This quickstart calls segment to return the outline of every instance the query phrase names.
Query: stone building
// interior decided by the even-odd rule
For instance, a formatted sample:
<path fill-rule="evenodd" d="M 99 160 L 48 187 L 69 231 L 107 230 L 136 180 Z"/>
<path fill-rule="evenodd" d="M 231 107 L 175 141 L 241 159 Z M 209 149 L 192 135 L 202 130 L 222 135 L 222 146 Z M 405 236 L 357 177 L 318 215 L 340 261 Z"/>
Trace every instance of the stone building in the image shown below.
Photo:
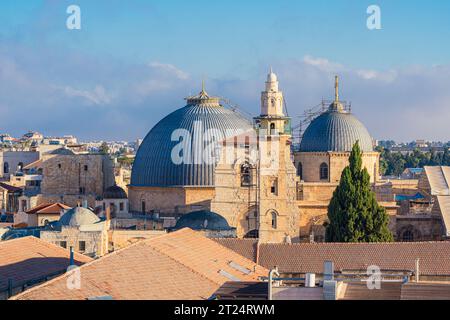
<path fill-rule="evenodd" d="M 328 205 L 338 184 L 343 170 L 349 163 L 349 158 L 353 145 L 358 142 L 362 151 L 363 166 L 367 169 L 377 200 L 386 210 L 389 217 L 389 227 L 397 240 L 408 241 L 408 228 L 412 218 L 403 213 L 401 197 L 415 197 L 419 190 L 417 180 L 381 180 L 379 173 L 380 154 L 374 150 L 374 142 L 368 131 L 350 110 L 350 106 L 339 98 L 339 80 L 335 78 L 335 97 L 327 109 L 314 119 L 303 134 L 299 148 L 293 148 L 291 140 L 291 120 L 285 111 L 283 93 L 279 88 L 278 77 L 271 71 L 268 75 L 264 90 L 261 95 L 261 111 L 259 116 L 254 118 L 252 123 L 240 114 L 221 105 L 219 98 L 209 96 L 203 88 L 199 95 L 187 98 L 187 105 L 161 120 L 149 133 L 140 146 L 133 166 L 129 190 L 130 212 L 145 214 L 159 213 L 177 218 L 188 213 L 198 211 L 211 211 L 223 217 L 239 238 L 258 238 L 261 243 L 324 242 Z M 446 198 L 437 197 L 433 203 L 442 208 L 447 206 Z M 438 230 L 422 221 L 424 230 L 422 234 L 429 234 L 428 229 Z M 442 239 L 436 235 L 417 238 L 415 234 L 414 239 Z"/>
<path fill-rule="evenodd" d="M 97 197 L 102 196 L 107 188 L 114 185 L 114 177 L 112 160 L 107 155 L 91 154 L 59 154 L 45 160 L 42 164 L 43 172 L 43 177 L 41 185 L 41 194 L 39 195 L 38 204 L 50 202 L 59 202 L 64 203 L 72 207 L 79 205 L 83 200 L 87 200 L 90 207 L 94 207 Z"/>
<path fill-rule="evenodd" d="M 10 175 L 22 170 L 25 166 L 39 159 L 39 152 L 25 151 L 0 151 L 0 178 L 9 179 Z"/>
<path fill-rule="evenodd" d="M 400 241 L 412 242 L 410 241 L 436 241 L 448 239 L 450 236 L 450 191 L 449 187 L 450 175 L 450 167 L 442 166 L 426 166 L 419 179 L 416 191 L 421 196 L 410 196 L 401 200 L 402 206 L 400 211 L 396 218 L 397 232 L 397 239 Z"/>
<path fill-rule="evenodd" d="M 102 256 L 108 252 L 108 225 L 109 221 L 103 221 L 96 216 L 93 212 L 86 208 L 82 207 L 74 207 L 64 213 L 58 221 L 45 230 L 40 232 L 40 238 L 45 241 L 55 244 L 67 249 L 71 247 L 77 252 L 93 257 L 98 256 Z"/>
<path fill-rule="evenodd" d="M 125 191 L 120 187 L 116 185 L 107 188 L 101 197 L 97 198 L 95 207 L 101 209 L 101 214 L 105 214 L 108 207 L 110 210 L 112 220 L 117 217 L 127 217 L 129 214 L 129 208 L 128 197 Z"/>

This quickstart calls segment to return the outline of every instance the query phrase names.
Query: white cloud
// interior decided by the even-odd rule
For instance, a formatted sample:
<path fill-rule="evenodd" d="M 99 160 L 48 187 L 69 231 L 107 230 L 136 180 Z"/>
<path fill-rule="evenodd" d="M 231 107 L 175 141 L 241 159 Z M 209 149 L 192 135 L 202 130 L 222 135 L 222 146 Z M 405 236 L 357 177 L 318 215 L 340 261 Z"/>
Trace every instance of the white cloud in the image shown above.
<path fill-rule="evenodd" d="M 167 73 L 175 75 L 179 80 L 186 80 L 189 78 L 189 74 L 171 64 L 167 64 L 156 62 L 151 62 L 150 64 L 149 62 L 149 67 L 157 69 Z"/>
<path fill-rule="evenodd" d="M 66 96 L 71 97 L 77 97 L 84 98 L 89 104 L 100 105 L 107 105 L 111 103 L 112 99 L 110 95 L 108 95 L 104 87 L 98 84 L 93 90 L 81 90 L 73 88 L 69 86 L 64 87 L 59 89 L 63 90 Z"/>
<path fill-rule="evenodd" d="M 344 66 L 338 63 L 335 63 L 328 60 L 329 59 L 313 57 L 309 55 L 305 55 L 303 59 L 303 62 L 307 65 L 313 66 L 322 71 L 329 72 L 339 72 L 344 70 Z"/>

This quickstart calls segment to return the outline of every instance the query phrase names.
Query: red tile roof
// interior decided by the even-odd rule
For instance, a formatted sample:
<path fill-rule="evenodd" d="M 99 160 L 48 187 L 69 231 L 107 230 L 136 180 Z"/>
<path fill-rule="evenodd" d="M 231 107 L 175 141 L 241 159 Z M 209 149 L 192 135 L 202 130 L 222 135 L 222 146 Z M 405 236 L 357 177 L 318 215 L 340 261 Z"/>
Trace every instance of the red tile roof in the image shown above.
<path fill-rule="evenodd" d="M 64 272 L 69 265 L 70 254 L 69 250 L 49 243 L 31 236 L 0 242 L 0 291 L 4 290 L 8 285 L 8 280 L 12 279 L 14 284 L 31 281 L 59 272 Z M 76 264 L 79 265 L 93 260 L 89 257 L 79 254 L 74 255 Z"/>
<path fill-rule="evenodd" d="M 28 214 L 60 214 L 62 210 L 67 210 L 71 208 L 61 203 L 45 203 L 47 204 L 42 204 L 35 207 L 31 209 L 26 212 Z"/>
<path fill-rule="evenodd" d="M 268 271 L 247 259 L 190 229 L 183 229 L 178 231 L 136 243 L 83 266 L 79 269 L 81 273 L 81 290 L 69 290 L 66 286 L 67 275 L 64 275 L 16 296 L 15 299 L 47 299 L 51 300 L 68 299 L 85 299 L 103 296 L 110 296 L 114 299 L 207 299 L 224 283 L 232 279 L 238 279 L 244 281 L 256 281 L 261 276 L 266 276 Z M 245 273 L 242 268 L 248 269 L 249 274 Z"/>
<path fill-rule="evenodd" d="M 414 271 L 416 258 L 420 258 L 420 271 L 422 275 L 450 275 L 450 242 L 422 242 L 418 243 L 357 243 L 353 244 L 337 243 L 295 244 L 259 244 L 258 251 L 258 264 L 267 268 L 278 266 L 280 271 L 284 273 L 304 273 L 308 272 L 319 273 L 323 272 L 323 263 L 327 260 L 334 261 L 335 271 L 348 270 L 364 270 L 371 265 L 376 265 L 385 270 Z M 248 248 L 245 240 L 239 240 L 229 241 L 225 239 L 218 239 L 217 242 L 243 255 L 247 254 Z"/>

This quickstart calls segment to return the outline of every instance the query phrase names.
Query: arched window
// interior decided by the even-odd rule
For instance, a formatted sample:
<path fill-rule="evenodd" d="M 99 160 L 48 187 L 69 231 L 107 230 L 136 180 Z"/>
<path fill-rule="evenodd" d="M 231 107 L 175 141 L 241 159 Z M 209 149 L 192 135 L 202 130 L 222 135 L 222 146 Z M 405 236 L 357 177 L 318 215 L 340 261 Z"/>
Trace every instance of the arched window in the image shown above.
<path fill-rule="evenodd" d="M 297 174 L 300 178 L 301 180 L 302 178 L 302 171 L 303 171 L 302 167 L 302 163 L 300 161 L 297 166 Z"/>
<path fill-rule="evenodd" d="M 4 173 L 5 174 L 9 174 L 9 164 L 10 163 L 6 162 L 4 164 L 4 171 L 3 169 Z"/>
<path fill-rule="evenodd" d="M 273 180 L 271 186 L 271 193 L 274 195 L 278 195 L 278 180 L 277 178 Z"/>
<path fill-rule="evenodd" d="M 271 214 L 272 222 L 271 224 L 273 229 L 277 229 L 277 214 L 276 212 L 272 212 Z"/>
<path fill-rule="evenodd" d="M 328 180 L 329 178 L 329 169 L 327 164 L 326 163 L 322 163 L 320 166 L 320 180 Z"/>
<path fill-rule="evenodd" d="M 240 168 L 241 174 L 241 186 L 246 187 L 251 186 L 252 184 L 252 169 L 249 163 L 247 162 L 243 163 Z"/>
<path fill-rule="evenodd" d="M 414 235 L 412 231 L 411 230 L 407 230 L 403 233 L 402 240 L 405 242 L 413 242 L 414 240 Z"/>

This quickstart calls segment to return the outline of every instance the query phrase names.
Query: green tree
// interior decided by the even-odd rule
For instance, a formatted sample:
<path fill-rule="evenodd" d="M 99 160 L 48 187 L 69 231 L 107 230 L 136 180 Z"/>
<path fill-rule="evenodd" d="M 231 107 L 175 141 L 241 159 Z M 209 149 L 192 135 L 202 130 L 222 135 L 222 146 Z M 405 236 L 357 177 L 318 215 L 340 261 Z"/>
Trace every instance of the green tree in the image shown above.
<path fill-rule="evenodd" d="M 353 147 L 349 160 L 350 165 L 343 170 L 339 186 L 335 190 L 328 208 L 328 215 L 329 223 L 326 228 L 326 242 L 393 242 L 393 236 L 388 227 L 389 218 L 384 208 L 379 205 L 376 200 L 375 195 L 371 188 L 370 177 L 366 168 L 362 168 L 362 155 L 358 141 Z"/>

